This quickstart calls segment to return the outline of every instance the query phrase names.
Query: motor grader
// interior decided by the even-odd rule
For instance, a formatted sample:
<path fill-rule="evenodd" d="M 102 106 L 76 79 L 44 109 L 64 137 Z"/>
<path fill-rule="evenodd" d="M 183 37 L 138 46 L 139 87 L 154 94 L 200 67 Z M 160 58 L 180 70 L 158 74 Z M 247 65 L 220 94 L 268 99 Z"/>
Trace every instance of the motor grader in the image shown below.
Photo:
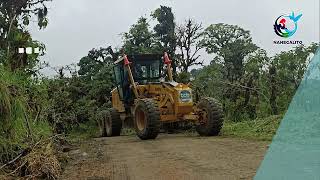
<path fill-rule="evenodd" d="M 202 136 L 211 136 L 218 135 L 221 129 L 223 122 L 223 113 L 221 104 L 217 100 L 210 97 L 201 98 L 197 103 L 193 101 L 192 90 L 189 85 L 175 82 L 172 76 L 171 60 L 169 58 L 167 52 L 162 55 L 156 54 L 134 55 L 125 55 L 114 62 L 114 74 L 116 86 L 111 92 L 112 108 L 108 109 L 103 117 L 99 122 L 100 130 L 102 136 L 119 136 L 122 128 L 123 121 L 133 121 L 136 133 L 139 138 L 143 140 L 151 139 L 155 139 L 159 133 L 161 123 L 170 123 L 180 121 L 193 121 L 196 125 L 196 131 Z"/>

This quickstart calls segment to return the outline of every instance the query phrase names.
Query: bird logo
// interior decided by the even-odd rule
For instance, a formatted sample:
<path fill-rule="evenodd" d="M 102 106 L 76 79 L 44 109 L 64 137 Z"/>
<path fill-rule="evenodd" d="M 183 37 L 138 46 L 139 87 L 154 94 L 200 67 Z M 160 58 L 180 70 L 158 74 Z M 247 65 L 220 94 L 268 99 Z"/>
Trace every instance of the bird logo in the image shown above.
<path fill-rule="evenodd" d="M 298 23 L 297 23 L 300 18 L 301 18 L 302 14 L 300 14 L 296 16 L 295 17 L 294 12 L 293 12 L 289 15 L 282 15 L 277 18 L 274 25 L 274 30 L 277 35 L 281 37 L 287 38 L 292 36 L 297 31 L 298 27 Z"/>

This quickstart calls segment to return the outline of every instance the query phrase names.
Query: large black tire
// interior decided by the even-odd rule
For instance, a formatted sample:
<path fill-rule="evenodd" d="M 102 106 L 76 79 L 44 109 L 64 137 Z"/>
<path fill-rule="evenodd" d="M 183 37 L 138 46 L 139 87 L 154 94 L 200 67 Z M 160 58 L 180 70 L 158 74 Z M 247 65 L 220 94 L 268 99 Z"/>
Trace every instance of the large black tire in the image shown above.
<path fill-rule="evenodd" d="M 197 105 L 198 112 L 199 118 L 199 125 L 196 126 L 196 131 L 202 136 L 215 136 L 219 134 L 223 124 L 223 110 L 222 106 L 216 99 L 208 97 L 207 97 L 200 100 Z"/>
<path fill-rule="evenodd" d="M 152 99 L 142 99 L 137 102 L 137 104 L 134 113 L 134 124 L 137 135 L 141 140 L 155 139 L 159 133 L 160 127 L 160 114 L 158 106 Z"/>
<path fill-rule="evenodd" d="M 120 136 L 122 127 L 122 121 L 120 117 L 120 113 L 115 109 L 113 108 L 109 108 L 107 112 L 105 117 L 105 121 L 106 135 L 107 137 L 116 136 Z"/>

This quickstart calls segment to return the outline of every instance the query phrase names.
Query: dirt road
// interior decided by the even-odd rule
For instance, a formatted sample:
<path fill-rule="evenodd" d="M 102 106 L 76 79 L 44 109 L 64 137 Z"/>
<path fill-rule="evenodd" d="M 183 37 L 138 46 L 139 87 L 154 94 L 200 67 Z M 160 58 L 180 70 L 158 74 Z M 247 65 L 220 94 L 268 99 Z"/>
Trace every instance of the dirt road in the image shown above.
<path fill-rule="evenodd" d="M 156 140 L 146 141 L 141 141 L 133 136 L 124 136 L 109 138 L 98 138 L 82 144 L 78 149 L 68 152 L 71 159 L 63 174 L 62 179 L 79 179 L 98 180 L 102 179 L 111 180 L 176 180 L 203 180 L 225 180 L 252 179 L 262 159 L 267 148 L 267 142 L 257 142 L 232 138 L 218 137 L 200 137 L 193 135 L 186 135 L 182 134 L 168 135 L 164 134 L 159 136 Z"/>

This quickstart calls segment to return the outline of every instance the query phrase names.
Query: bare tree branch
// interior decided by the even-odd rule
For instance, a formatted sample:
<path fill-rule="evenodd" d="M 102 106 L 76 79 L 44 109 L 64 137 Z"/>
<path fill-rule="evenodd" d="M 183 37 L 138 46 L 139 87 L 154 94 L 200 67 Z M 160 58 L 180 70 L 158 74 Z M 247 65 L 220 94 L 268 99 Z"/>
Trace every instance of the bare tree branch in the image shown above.
<path fill-rule="evenodd" d="M 180 66 L 180 70 L 184 72 L 188 72 L 189 67 L 193 65 L 199 65 L 204 63 L 202 62 L 197 62 L 198 58 L 199 59 L 200 55 L 198 55 L 199 50 L 203 48 L 199 45 L 199 44 L 201 36 L 202 25 L 193 21 L 192 19 L 188 19 L 185 24 L 181 25 L 182 26 L 177 27 L 177 45 L 179 50 L 180 50 L 179 54 L 178 63 Z"/>

